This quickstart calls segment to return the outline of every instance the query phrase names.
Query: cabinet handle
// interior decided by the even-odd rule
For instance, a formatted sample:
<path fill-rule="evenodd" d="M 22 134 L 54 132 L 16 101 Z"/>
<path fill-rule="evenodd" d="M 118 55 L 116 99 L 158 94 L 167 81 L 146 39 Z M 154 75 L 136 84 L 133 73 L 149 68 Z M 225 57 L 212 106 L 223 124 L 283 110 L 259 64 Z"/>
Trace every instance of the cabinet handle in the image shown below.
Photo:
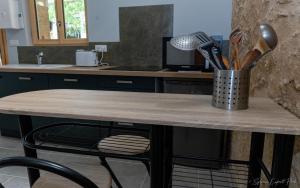
<path fill-rule="evenodd" d="M 134 124 L 132 123 L 122 122 L 118 122 L 117 125 L 122 126 L 134 126 Z"/>
<path fill-rule="evenodd" d="M 119 84 L 133 84 L 133 81 L 119 80 L 117 80 L 116 83 Z"/>
<path fill-rule="evenodd" d="M 18 77 L 19 80 L 24 81 L 31 81 L 33 79 L 30 77 Z"/>
<path fill-rule="evenodd" d="M 80 80 L 76 79 L 69 79 L 65 78 L 64 81 L 65 82 L 78 82 Z"/>

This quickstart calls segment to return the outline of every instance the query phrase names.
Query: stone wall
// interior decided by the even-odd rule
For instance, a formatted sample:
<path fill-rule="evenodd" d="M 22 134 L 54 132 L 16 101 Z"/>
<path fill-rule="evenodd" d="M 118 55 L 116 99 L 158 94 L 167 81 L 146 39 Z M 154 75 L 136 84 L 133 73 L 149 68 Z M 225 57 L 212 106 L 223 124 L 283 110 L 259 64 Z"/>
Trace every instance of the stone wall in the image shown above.
<path fill-rule="evenodd" d="M 247 33 L 248 37 L 244 45 L 245 50 L 251 49 L 257 41 L 258 35 L 258 27 L 260 23 L 268 23 L 274 27 L 278 35 L 279 41 L 277 48 L 273 52 L 262 59 L 252 71 L 251 84 L 250 89 L 251 95 L 258 96 L 268 96 L 295 115 L 300 117 L 300 0 L 252 0 L 245 1 L 237 0 L 233 0 L 233 15 L 232 28 L 239 27 Z M 233 133 L 231 157 L 236 158 L 248 159 L 248 151 L 235 150 L 234 148 L 237 144 L 242 149 L 241 144 L 246 146 L 249 142 L 250 134 L 246 133 Z M 297 137 L 295 148 L 292 175 L 298 182 L 298 184 L 291 184 L 291 187 L 300 187 L 300 137 Z M 270 166 L 272 154 L 273 135 L 267 135 L 265 144 L 264 161 Z"/>

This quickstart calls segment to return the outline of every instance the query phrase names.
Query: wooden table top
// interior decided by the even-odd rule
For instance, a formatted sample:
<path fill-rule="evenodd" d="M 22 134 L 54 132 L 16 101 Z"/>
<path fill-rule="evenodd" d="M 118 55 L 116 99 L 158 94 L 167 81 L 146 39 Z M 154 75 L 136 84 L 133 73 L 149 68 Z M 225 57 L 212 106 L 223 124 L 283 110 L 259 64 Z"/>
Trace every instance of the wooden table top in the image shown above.
<path fill-rule="evenodd" d="M 166 70 L 166 69 L 159 71 L 137 71 L 115 70 L 108 70 L 113 66 L 91 67 L 79 67 L 70 65 L 60 66 L 54 67 L 56 66 L 47 66 L 47 63 L 41 66 L 35 65 L 28 66 L 28 65 L 17 64 L 19 65 L 12 65 L 0 66 L 0 72 L 23 73 L 31 73 L 54 74 L 69 74 L 88 75 L 111 76 L 125 76 L 132 77 L 130 76 L 142 77 L 146 77 L 169 78 L 191 78 L 200 79 L 198 78 L 207 79 L 213 79 L 213 73 L 197 71 L 178 71 L 180 72 Z"/>
<path fill-rule="evenodd" d="M 0 99 L 0 113 L 9 114 L 51 117 L 107 121 L 127 122 L 136 123 L 201 128 L 246 131 L 253 132 L 257 132 L 287 134 L 300 135 L 300 122 L 298 118 L 267 98 L 250 98 L 249 109 L 238 111 L 227 111 L 215 108 L 211 106 L 211 96 L 199 95 L 166 94 L 150 93 L 120 92 L 80 90 L 45 90 L 18 94 L 6 97 Z"/>

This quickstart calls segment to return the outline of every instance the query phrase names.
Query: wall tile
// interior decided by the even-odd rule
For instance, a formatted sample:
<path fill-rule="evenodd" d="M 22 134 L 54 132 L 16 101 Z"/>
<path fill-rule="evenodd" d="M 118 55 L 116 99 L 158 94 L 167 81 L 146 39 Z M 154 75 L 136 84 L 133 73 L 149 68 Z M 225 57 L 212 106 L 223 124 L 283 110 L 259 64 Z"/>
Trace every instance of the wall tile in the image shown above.
<path fill-rule="evenodd" d="M 157 5 L 155 6 L 124 7 L 119 9 L 120 29 L 120 43 L 91 43 L 87 46 L 62 46 L 40 47 L 35 46 L 31 47 L 18 47 L 19 62 L 22 64 L 26 63 L 33 64 L 37 62 L 36 55 L 41 51 L 43 51 L 45 55 L 45 63 L 50 64 L 75 64 L 75 53 L 77 49 L 93 50 L 96 44 L 108 44 L 108 53 L 105 53 L 103 62 L 107 62 L 113 65 L 123 65 L 130 66 L 128 65 L 151 66 L 162 66 L 162 37 L 167 36 L 173 36 L 173 5 Z"/>

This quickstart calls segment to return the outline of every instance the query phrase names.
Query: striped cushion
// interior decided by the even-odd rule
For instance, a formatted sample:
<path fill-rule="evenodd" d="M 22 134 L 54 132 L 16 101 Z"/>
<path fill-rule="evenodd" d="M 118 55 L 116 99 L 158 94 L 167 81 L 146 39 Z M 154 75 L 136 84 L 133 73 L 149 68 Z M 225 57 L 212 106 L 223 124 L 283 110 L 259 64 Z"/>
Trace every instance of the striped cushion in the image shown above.
<path fill-rule="evenodd" d="M 104 139 L 100 141 L 98 145 L 98 149 L 102 152 L 107 153 L 117 154 L 130 155 L 135 155 L 144 153 L 150 150 L 150 140 L 141 136 L 129 135 L 119 135 L 115 136 L 111 136 Z"/>
<path fill-rule="evenodd" d="M 76 164 L 76 167 L 70 167 L 69 165 L 65 165 L 75 170 L 83 175 L 89 179 L 93 182 L 100 188 L 111 188 L 112 184 L 111 176 L 110 175 L 108 171 L 104 167 L 100 165 L 96 167 L 90 168 L 86 166 Z M 32 187 L 33 188 L 82 188 L 82 187 L 75 183 L 63 177 L 47 172 L 43 173 L 41 173 L 41 177 L 36 181 Z"/>

